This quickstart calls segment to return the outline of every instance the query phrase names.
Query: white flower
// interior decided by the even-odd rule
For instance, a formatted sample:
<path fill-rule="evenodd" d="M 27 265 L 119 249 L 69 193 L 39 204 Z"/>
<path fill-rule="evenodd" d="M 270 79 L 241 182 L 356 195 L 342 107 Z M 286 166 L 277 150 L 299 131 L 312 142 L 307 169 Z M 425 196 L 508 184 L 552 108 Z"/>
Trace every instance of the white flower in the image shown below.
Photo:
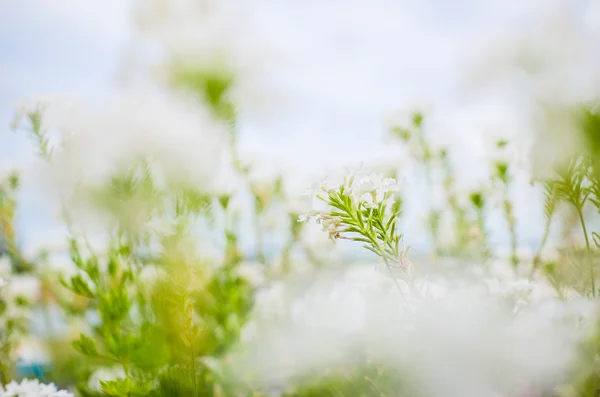
<path fill-rule="evenodd" d="M 14 117 L 11 123 L 11 128 L 16 129 L 20 126 L 23 119 L 36 112 L 44 113 L 41 121 L 40 130 L 45 131 L 56 126 L 56 117 L 64 112 L 72 112 L 74 108 L 78 105 L 78 102 L 66 96 L 55 94 L 38 94 L 18 101 L 13 104 L 14 113 Z"/>
<path fill-rule="evenodd" d="M 267 319 L 282 316 L 284 315 L 286 309 L 285 298 L 285 285 L 281 282 L 274 282 L 268 287 L 257 291 L 255 298 L 255 311 L 259 319 L 260 318 Z"/>
<path fill-rule="evenodd" d="M 0 389 L 0 396 L 3 397 L 73 397 L 73 394 L 64 390 L 58 390 L 54 383 L 46 384 L 41 383 L 36 379 L 31 380 L 25 379 L 20 384 L 15 381 L 11 381 L 4 390 L 1 386 Z"/>
<path fill-rule="evenodd" d="M 146 91 L 125 93 L 98 107 L 87 106 L 78 112 L 64 112 L 55 124 L 61 135 L 61 149 L 54 154 L 53 163 L 55 174 L 69 187 L 76 182 L 93 185 L 104 184 L 116 173 L 137 164 L 140 158 L 150 159 L 154 178 L 170 184 L 187 183 L 197 187 L 207 186 L 214 178 L 212 165 L 218 162 L 226 147 L 224 140 L 226 134 L 222 127 L 214 122 L 208 113 L 191 100 L 173 95 L 162 95 Z"/>
<path fill-rule="evenodd" d="M 386 178 L 381 174 L 372 174 L 367 176 L 355 177 L 349 187 L 349 193 L 357 202 L 361 202 L 366 208 L 373 208 L 386 200 L 390 197 L 391 193 L 399 191 L 399 186 L 395 179 L 391 178 Z"/>

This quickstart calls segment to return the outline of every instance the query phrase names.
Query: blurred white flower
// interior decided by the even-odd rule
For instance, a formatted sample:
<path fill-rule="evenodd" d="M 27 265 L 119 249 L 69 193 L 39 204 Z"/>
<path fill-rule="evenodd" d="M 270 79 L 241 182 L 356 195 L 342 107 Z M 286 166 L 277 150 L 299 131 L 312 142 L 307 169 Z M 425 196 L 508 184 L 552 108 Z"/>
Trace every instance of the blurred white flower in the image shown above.
<path fill-rule="evenodd" d="M 154 286 L 154 284 L 167 276 L 167 274 L 163 267 L 154 265 L 147 264 L 142 267 L 138 277 L 142 285 L 150 287 Z"/>
<path fill-rule="evenodd" d="M 61 150 L 55 153 L 53 164 L 58 177 L 69 183 L 80 182 L 93 185 L 105 183 L 113 174 L 135 164 L 141 157 L 149 160 L 155 174 L 162 176 L 167 183 L 186 183 L 196 187 L 207 186 L 214 176 L 212 165 L 218 161 L 224 150 L 226 133 L 223 127 L 214 122 L 206 111 L 195 102 L 178 96 L 148 92 L 125 92 L 102 106 L 89 106 L 78 113 L 65 113 L 57 123 L 57 127 L 60 131 L 62 140 Z"/>
<path fill-rule="evenodd" d="M 39 278 L 33 275 L 22 274 L 11 276 L 5 289 L 5 293 L 8 300 L 14 300 L 18 298 L 24 299 L 26 301 L 31 304 L 37 302 L 41 295 L 41 282 Z"/>
<path fill-rule="evenodd" d="M 13 380 L 3 388 L 0 385 L 0 396 L 5 397 L 73 397 L 73 394 L 65 390 L 58 390 L 56 386 L 53 383 L 47 384 L 40 383 L 38 379 L 24 379 L 19 383 Z"/>
<path fill-rule="evenodd" d="M 27 98 L 17 101 L 13 105 L 14 113 L 14 117 L 11 123 L 11 128 L 16 129 L 20 127 L 24 119 L 35 113 L 42 115 L 40 127 L 40 132 L 45 133 L 51 132 L 56 128 L 64 114 L 76 111 L 81 102 L 67 95 L 59 94 L 41 93 L 32 95 Z M 31 127 L 30 124 L 27 128 Z"/>
<path fill-rule="evenodd" d="M 225 151 L 218 161 L 212 165 L 213 169 L 214 177 L 206 187 L 206 192 L 217 197 L 222 196 L 231 196 L 243 189 L 246 183 L 243 177 L 240 173 L 234 166 L 232 155 L 231 151 Z"/>
<path fill-rule="evenodd" d="M 245 344 L 251 343 L 259 334 L 259 324 L 254 320 L 248 320 L 244 325 L 242 329 L 240 337 L 240 341 Z"/>
<path fill-rule="evenodd" d="M 294 178 L 290 175 L 284 179 L 285 208 L 289 214 L 301 214 L 306 213 L 311 209 L 313 198 L 310 193 L 306 191 L 304 181 L 298 178 Z"/>
<path fill-rule="evenodd" d="M 532 286 L 526 281 L 518 280 L 505 287 L 499 285 L 499 293 L 490 294 L 486 289 L 470 286 L 449 289 L 443 285 L 418 279 L 415 283 L 433 299 L 418 299 L 414 301 L 412 312 L 400 311 L 398 306 L 390 304 L 392 296 L 383 290 L 394 291 L 393 284 L 364 267 L 350 270 L 346 275 L 333 277 L 332 282 L 317 283 L 302 296 L 293 300 L 288 308 L 292 317 L 282 323 L 267 324 L 249 338 L 250 347 L 256 347 L 251 363 L 267 381 L 274 379 L 279 380 L 345 362 L 364 347 L 365 340 L 371 341 L 369 347 L 372 355 L 412 369 L 412 376 L 418 386 L 432 396 L 493 395 L 486 392 L 499 392 L 498 385 L 536 376 L 550 381 L 572 357 L 580 338 L 588 332 L 564 322 L 564 314 L 574 311 L 558 300 L 553 307 L 533 305 L 522 308 L 516 317 L 511 307 L 496 304 L 503 301 L 503 294 L 529 294 Z M 580 307 L 578 312 L 582 317 L 590 316 L 593 308 Z M 392 301 L 397 302 L 399 298 L 396 293 Z M 517 308 L 523 302 L 516 300 Z M 499 378 L 498 373 L 509 376 Z"/>
<path fill-rule="evenodd" d="M 302 231 L 301 240 L 310 253 L 316 256 L 319 261 L 330 263 L 340 259 L 342 254 L 342 247 L 338 244 L 336 244 L 329 239 L 327 234 L 323 233 L 317 225 L 307 224 Z"/>
<path fill-rule="evenodd" d="M 258 318 L 267 319 L 277 318 L 283 316 L 286 310 L 286 300 L 285 295 L 286 291 L 284 282 L 276 281 L 264 288 L 259 289 L 256 293 L 255 298 L 255 304 L 254 308 L 255 314 Z"/>
<path fill-rule="evenodd" d="M 199 257 L 204 265 L 209 268 L 214 269 L 218 267 L 224 263 L 225 258 L 225 254 L 224 250 L 218 246 L 212 241 L 205 237 L 199 236 L 194 243 Z"/>
<path fill-rule="evenodd" d="M 289 276 L 296 275 L 307 274 L 313 270 L 315 270 L 314 264 L 309 261 L 303 247 L 297 245 L 291 249 L 287 258 L 287 263 L 283 262 L 285 258 L 281 255 L 274 260 L 272 267 L 277 273 L 282 274 L 287 271 Z M 288 267 L 284 270 L 284 263 Z"/>
<path fill-rule="evenodd" d="M 300 299 L 294 300 L 291 305 L 292 320 L 296 327 L 302 328 L 303 332 L 312 332 L 340 334 L 361 332 L 365 325 L 366 296 L 361 289 L 345 282 L 339 282 L 334 284 L 330 290 L 320 291 L 310 291 Z"/>
<path fill-rule="evenodd" d="M 267 279 L 265 275 L 265 265 L 261 263 L 257 262 L 243 262 L 237 266 L 237 273 L 242 277 L 248 281 L 255 287 L 259 287 L 265 285 Z"/>
<path fill-rule="evenodd" d="M 320 211 L 314 208 L 306 214 L 301 215 L 298 219 L 299 222 L 307 222 L 314 217 L 317 224 L 322 225 L 322 231 L 327 232 L 331 239 L 339 239 L 349 225 L 336 212 L 350 211 L 354 213 L 366 209 L 375 209 L 382 205 L 387 205 L 393 203 L 395 192 L 399 191 L 399 186 L 395 178 L 387 178 L 382 174 L 362 174 L 360 169 L 351 171 L 341 179 L 330 179 L 322 181 L 319 188 L 313 193 L 317 201 L 326 202 L 326 209 Z M 347 206 L 344 210 L 336 207 L 340 205 Z M 338 201 L 343 204 L 335 205 Z"/>

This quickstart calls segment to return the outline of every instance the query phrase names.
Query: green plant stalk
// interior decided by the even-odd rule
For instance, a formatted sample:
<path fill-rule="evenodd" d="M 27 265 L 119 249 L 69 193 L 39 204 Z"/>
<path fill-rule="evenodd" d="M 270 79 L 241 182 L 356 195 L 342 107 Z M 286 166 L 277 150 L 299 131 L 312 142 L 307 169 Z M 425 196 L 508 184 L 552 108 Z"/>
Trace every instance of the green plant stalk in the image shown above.
<path fill-rule="evenodd" d="M 491 255 L 490 250 L 488 244 L 488 238 L 485 226 L 485 219 L 483 209 L 477 209 L 477 223 L 481 233 L 481 241 L 483 249 L 483 258 L 484 262 L 487 262 Z"/>
<path fill-rule="evenodd" d="M 440 242 L 439 232 L 439 228 L 440 218 L 441 214 L 437 211 L 431 209 L 428 219 L 428 224 L 432 238 L 433 243 L 434 247 L 434 252 L 436 256 L 440 255 L 442 250 Z"/>
<path fill-rule="evenodd" d="M 548 219 L 545 226 L 544 231 L 540 245 L 537 250 L 533 260 L 529 275 L 529 280 L 532 280 L 536 273 L 539 265 L 541 261 L 541 254 L 547 242 L 549 235 L 551 223 L 551 219 Z"/>
<path fill-rule="evenodd" d="M 580 207 L 576 208 L 578 215 L 579 219 L 582 227 L 585 239 L 589 267 L 591 284 L 592 290 L 592 296 L 594 297 L 596 296 L 595 281 L 595 277 L 592 258 L 591 248 L 589 242 L 586 225 L 584 220 L 582 211 Z"/>
<path fill-rule="evenodd" d="M 517 253 L 517 242 L 516 225 L 515 218 L 513 212 L 513 208 L 512 204 L 508 198 L 505 198 L 504 203 L 504 210 L 505 216 L 508 226 L 510 236 L 511 244 L 511 264 L 516 272 L 519 261 Z"/>
<path fill-rule="evenodd" d="M 403 299 L 407 301 L 406 297 L 395 275 L 389 262 L 390 258 L 390 254 L 383 248 L 380 245 L 376 238 L 372 234 L 366 225 L 358 223 L 358 219 L 350 211 L 349 214 L 356 221 L 360 228 L 361 234 L 367 237 L 370 242 L 372 246 L 372 251 L 378 255 L 383 259 L 386 266 L 395 285 Z M 392 257 L 396 260 L 400 255 L 395 246 L 388 240 L 388 245 L 392 251 Z M 415 289 L 413 282 L 409 282 L 411 289 Z"/>
<path fill-rule="evenodd" d="M 9 366 L 7 362 L 6 363 L 4 357 L 8 358 L 10 349 L 8 340 L 3 344 L 2 349 L 2 358 L 0 358 L 0 386 L 4 386 L 9 382 L 8 369 Z"/>

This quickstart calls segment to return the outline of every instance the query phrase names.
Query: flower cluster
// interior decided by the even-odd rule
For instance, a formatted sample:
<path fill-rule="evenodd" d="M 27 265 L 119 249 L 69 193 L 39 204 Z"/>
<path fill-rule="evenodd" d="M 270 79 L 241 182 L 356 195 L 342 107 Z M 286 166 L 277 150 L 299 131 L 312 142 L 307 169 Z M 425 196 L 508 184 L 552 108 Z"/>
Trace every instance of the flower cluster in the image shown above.
<path fill-rule="evenodd" d="M 327 232 L 332 239 L 348 239 L 364 243 L 363 247 L 375 253 L 389 263 L 394 264 L 401 263 L 403 256 L 398 249 L 401 236 L 396 229 L 397 220 L 400 210 L 400 201 L 394 196 L 399 190 L 398 184 L 394 178 L 387 178 L 380 174 L 360 175 L 354 172 L 347 176 L 340 182 L 323 182 L 315 194 L 316 198 L 326 204 L 325 210 L 312 210 L 307 214 L 300 217 L 299 221 L 306 222 L 315 217 L 317 223 L 322 225 L 322 229 Z"/>
<path fill-rule="evenodd" d="M 364 210 L 372 213 L 378 210 L 385 210 L 386 206 L 393 197 L 393 193 L 399 190 L 396 180 L 392 178 L 386 178 L 381 174 L 359 175 L 352 173 L 340 182 L 325 181 L 321 185 L 315 197 L 328 205 L 328 209 L 324 211 L 311 210 L 308 214 L 300 216 L 299 221 L 306 222 L 314 217 L 317 223 L 322 225 L 323 231 L 327 231 L 332 239 L 342 238 L 340 233 L 349 230 L 345 229 L 348 225 L 344 216 L 354 212 L 360 213 Z M 336 209 L 342 211 L 342 213 L 337 212 Z"/>
<path fill-rule="evenodd" d="M 31 380 L 25 379 L 18 383 L 13 381 L 7 384 L 5 389 L 0 386 L 0 396 L 3 397 L 73 397 L 73 394 L 64 390 L 58 390 L 54 383 L 46 384 L 41 383 L 36 379 Z"/>

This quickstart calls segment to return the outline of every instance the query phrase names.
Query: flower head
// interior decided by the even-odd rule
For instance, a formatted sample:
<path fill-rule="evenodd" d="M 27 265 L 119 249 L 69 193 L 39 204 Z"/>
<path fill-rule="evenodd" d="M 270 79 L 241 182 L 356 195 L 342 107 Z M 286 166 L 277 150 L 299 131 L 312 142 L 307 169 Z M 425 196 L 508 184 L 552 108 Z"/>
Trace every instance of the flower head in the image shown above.
<path fill-rule="evenodd" d="M 36 379 L 31 380 L 23 379 L 20 384 L 13 380 L 8 384 L 4 390 L 1 386 L 0 389 L 0 395 L 3 397 L 73 397 L 73 394 L 64 390 L 58 390 L 54 383 L 46 384 L 41 383 Z"/>
<path fill-rule="evenodd" d="M 397 218 L 400 212 L 400 201 L 395 197 L 395 193 L 399 191 L 399 186 L 395 179 L 385 177 L 381 174 L 362 174 L 354 170 L 339 180 L 322 182 L 319 188 L 313 193 L 316 199 L 326 205 L 323 210 L 313 209 L 306 214 L 299 217 L 299 221 L 306 222 L 313 218 L 322 226 L 322 230 L 328 233 L 330 238 L 334 240 L 342 238 L 362 242 L 366 248 L 387 260 L 397 263 L 401 261 L 399 246 L 401 235 L 397 233 L 396 226 Z"/>

